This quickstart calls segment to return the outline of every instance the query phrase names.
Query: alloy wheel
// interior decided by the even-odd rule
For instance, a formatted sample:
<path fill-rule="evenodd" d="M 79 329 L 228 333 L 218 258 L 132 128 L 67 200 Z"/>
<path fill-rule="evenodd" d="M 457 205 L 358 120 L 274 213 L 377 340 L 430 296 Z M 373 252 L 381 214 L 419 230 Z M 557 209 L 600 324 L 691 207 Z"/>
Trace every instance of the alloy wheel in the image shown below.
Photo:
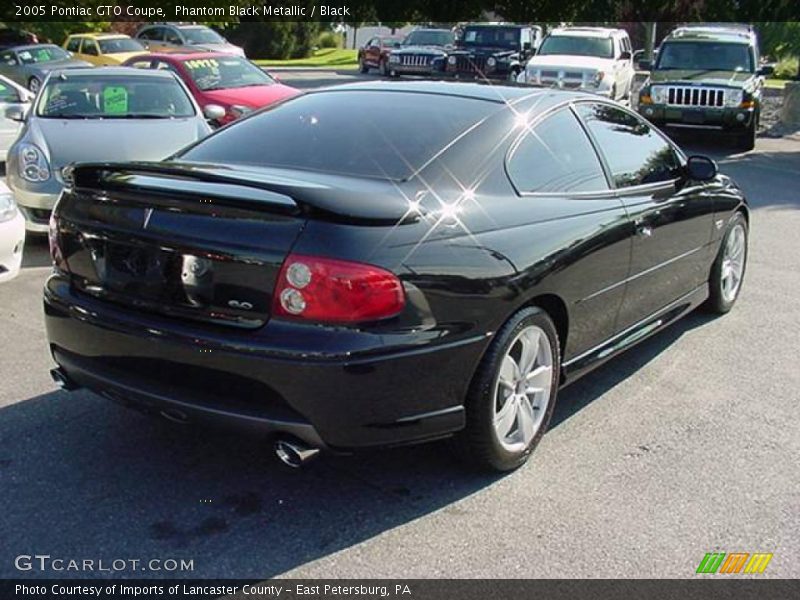
<path fill-rule="evenodd" d="M 746 234 L 744 228 L 740 222 L 731 229 L 726 242 L 723 257 L 721 272 L 721 285 L 723 298 L 727 302 L 732 302 L 737 296 L 740 286 L 744 270 L 746 249 Z"/>
<path fill-rule="evenodd" d="M 503 358 L 496 382 L 494 404 L 494 430 L 498 441 L 507 451 L 518 452 L 528 447 L 542 426 L 551 398 L 553 375 L 553 353 L 546 333 L 536 325 L 531 325 L 522 330 L 516 337 Z"/>

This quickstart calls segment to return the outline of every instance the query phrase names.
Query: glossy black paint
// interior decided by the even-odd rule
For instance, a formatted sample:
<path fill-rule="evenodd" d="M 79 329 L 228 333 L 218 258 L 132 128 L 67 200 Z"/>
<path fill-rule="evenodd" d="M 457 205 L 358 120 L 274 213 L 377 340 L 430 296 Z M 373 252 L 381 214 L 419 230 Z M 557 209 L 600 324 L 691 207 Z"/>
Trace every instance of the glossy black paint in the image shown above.
<path fill-rule="evenodd" d="M 577 119 L 581 104 L 616 106 L 590 96 L 568 92 L 444 83 L 386 83 L 323 90 L 333 105 L 362 90 L 385 93 L 450 95 L 455 111 L 462 97 L 493 103 L 489 116 L 405 180 L 397 181 L 245 165 L 193 163 L 191 147 L 173 161 L 157 164 L 77 167 L 75 188 L 65 193 L 55 212 L 68 271 L 56 270 L 45 287 L 45 312 L 51 351 L 68 376 L 91 389 L 157 410 L 176 410 L 190 419 L 237 425 L 263 432 L 289 432 L 313 444 L 339 449 L 420 441 L 446 435 L 464 427 L 463 401 L 472 377 L 495 332 L 517 310 L 532 303 L 544 307 L 555 321 L 562 340 L 563 381 L 567 383 L 686 313 L 705 299 L 707 278 L 728 218 L 747 207 L 741 191 L 724 175 L 705 182 L 693 181 L 682 164 L 670 180 L 615 190 L 604 154 L 599 156 L 608 179 L 607 189 L 577 193 L 519 193 L 508 178 L 507 159 L 522 136 L 556 111 L 567 110 Z M 406 292 L 406 308 L 400 315 L 384 321 L 343 326 L 286 321 L 269 317 L 275 275 L 288 252 L 366 262 L 391 270 L 401 278 Z M 196 281 L 153 267 L 153 276 L 110 277 L 99 272 L 105 255 L 133 247 L 150 257 L 199 257 L 210 279 Z M 251 119 L 270 118 L 268 109 L 229 126 L 246 128 Z M 253 310 L 231 309 L 230 300 L 253 302 Z"/>

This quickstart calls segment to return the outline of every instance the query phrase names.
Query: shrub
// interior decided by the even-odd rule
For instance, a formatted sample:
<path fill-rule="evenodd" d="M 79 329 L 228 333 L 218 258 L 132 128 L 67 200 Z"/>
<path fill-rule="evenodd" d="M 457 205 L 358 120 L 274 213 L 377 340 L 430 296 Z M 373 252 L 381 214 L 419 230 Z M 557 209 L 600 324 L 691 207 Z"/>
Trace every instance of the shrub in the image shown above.
<path fill-rule="evenodd" d="M 800 58 L 796 57 L 782 57 L 775 66 L 774 77 L 780 79 L 794 79 L 798 74 L 798 62 Z"/>
<path fill-rule="evenodd" d="M 317 46 L 320 48 L 340 48 L 342 45 L 342 37 L 341 35 L 331 31 L 327 31 L 320 34 L 317 41 Z"/>

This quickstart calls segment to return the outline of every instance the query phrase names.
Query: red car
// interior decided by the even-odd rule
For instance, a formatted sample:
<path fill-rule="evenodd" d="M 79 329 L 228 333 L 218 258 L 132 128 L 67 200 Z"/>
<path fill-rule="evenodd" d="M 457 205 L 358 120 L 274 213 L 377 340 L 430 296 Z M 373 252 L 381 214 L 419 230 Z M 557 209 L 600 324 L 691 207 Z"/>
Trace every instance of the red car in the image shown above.
<path fill-rule="evenodd" d="M 201 52 L 180 54 L 157 53 L 139 56 L 129 59 L 123 65 L 141 68 L 164 69 L 171 70 L 182 79 L 203 109 L 208 105 L 219 105 L 225 109 L 225 116 L 217 122 L 222 125 L 254 110 L 300 94 L 299 90 L 282 84 L 255 64 L 242 57 L 218 52 Z"/>
<path fill-rule="evenodd" d="M 359 69 L 361 73 L 367 73 L 370 68 L 378 68 L 383 76 L 389 76 L 387 65 L 390 52 L 399 46 L 404 38 L 397 36 L 374 36 L 363 46 L 358 50 L 358 59 Z"/>

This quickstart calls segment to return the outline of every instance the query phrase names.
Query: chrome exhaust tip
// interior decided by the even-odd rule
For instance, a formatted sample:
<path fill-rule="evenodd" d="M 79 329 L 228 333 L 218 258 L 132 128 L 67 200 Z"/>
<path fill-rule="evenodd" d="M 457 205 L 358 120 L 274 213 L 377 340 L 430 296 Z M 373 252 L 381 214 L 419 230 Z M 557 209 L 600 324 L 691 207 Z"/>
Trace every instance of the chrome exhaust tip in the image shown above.
<path fill-rule="evenodd" d="M 282 463 L 292 468 L 300 468 L 318 456 L 321 449 L 309 446 L 303 442 L 296 440 L 283 438 L 275 441 L 274 450 L 277 457 Z"/>
<path fill-rule="evenodd" d="M 61 389 L 67 391 L 72 391 L 78 389 L 80 386 L 69 378 L 65 372 L 59 368 L 55 368 L 50 370 L 51 377 L 55 384 Z"/>

